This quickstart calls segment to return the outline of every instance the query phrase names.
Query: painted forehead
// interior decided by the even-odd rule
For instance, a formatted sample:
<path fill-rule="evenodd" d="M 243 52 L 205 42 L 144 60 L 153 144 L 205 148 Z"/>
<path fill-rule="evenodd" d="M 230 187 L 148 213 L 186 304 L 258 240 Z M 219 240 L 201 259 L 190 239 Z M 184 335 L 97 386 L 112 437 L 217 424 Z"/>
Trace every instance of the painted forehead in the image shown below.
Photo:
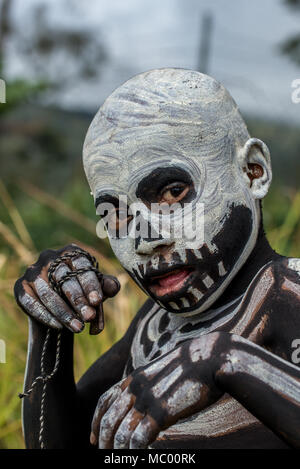
<path fill-rule="evenodd" d="M 205 182 L 212 174 L 215 179 L 216 173 L 220 176 L 226 169 L 230 170 L 232 163 L 232 151 L 230 139 L 225 135 L 219 136 L 219 138 L 209 143 L 205 142 L 198 144 L 189 142 L 181 149 L 176 144 L 176 137 L 173 145 L 167 145 L 163 141 L 161 146 L 147 146 L 147 142 L 137 151 L 125 153 L 116 162 L 108 156 L 103 156 L 95 158 L 92 165 L 93 171 L 92 188 L 95 200 L 101 195 L 106 194 L 117 195 L 122 194 L 127 195 L 132 199 L 138 197 L 138 188 L 145 184 L 163 187 L 162 179 L 165 183 L 179 181 L 191 182 L 198 193 Z"/>
<path fill-rule="evenodd" d="M 248 137 L 247 130 L 234 102 L 224 87 L 213 79 L 197 72 L 182 70 L 165 69 L 152 71 L 133 78 L 119 88 L 108 98 L 95 117 L 89 129 L 84 146 L 84 166 L 93 194 L 103 185 L 104 179 L 111 185 L 121 185 L 125 191 L 125 181 L 130 184 L 130 178 L 135 179 L 135 174 L 147 172 L 147 166 L 162 164 L 191 166 L 191 161 L 200 160 L 209 155 L 222 154 L 222 150 L 234 134 L 234 140 L 244 142 Z"/>

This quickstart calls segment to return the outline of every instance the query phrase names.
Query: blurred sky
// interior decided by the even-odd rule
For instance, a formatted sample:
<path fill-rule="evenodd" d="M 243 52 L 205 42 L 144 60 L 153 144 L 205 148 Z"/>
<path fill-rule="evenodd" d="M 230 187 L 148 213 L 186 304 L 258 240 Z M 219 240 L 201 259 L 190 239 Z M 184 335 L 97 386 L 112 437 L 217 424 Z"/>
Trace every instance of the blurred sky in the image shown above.
<path fill-rule="evenodd" d="M 107 95 L 120 84 L 137 73 L 154 68 L 169 67 L 197 68 L 199 51 L 201 22 L 202 15 L 209 10 L 214 20 L 209 68 L 208 73 L 222 82 L 229 90 L 239 105 L 241 111 L 282 120 L 292 120 L 296 123 L 300 123 L 300 106 L 291 102 L 291 82 L 300 76 L 300 67 L 296 67 L 287 57 L 281 55 L 278 49 L 281 42 L 300 30 L 300 12 L 296 13 L 285 6 L 282 0 L 104 0 L 68 0 L 69 12 L 62 8 L 62 3 L 58 0 L 43 0 L 43 3 L 51 3 L 53 20 L 67 27 L 69 23 L 78 22 L 99 31 L 110 56 L 97 83 L 81 83 L 64 93 L 62 106 L 94 110 L 101 104 Z M 19 27 L 27 27 L 26 20 L 30 6 L 42 3 L 42 0 L 17 0 L 16 16 Z M 11 71 L 18 71 L 18 61 L 11 60 Z"/>

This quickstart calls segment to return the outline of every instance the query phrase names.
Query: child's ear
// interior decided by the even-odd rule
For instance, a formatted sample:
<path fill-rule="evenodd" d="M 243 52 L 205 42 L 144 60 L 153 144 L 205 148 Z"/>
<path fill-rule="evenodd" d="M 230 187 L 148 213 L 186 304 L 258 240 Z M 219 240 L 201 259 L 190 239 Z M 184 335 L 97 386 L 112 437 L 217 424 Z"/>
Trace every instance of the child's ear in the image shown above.
<path fill-rule="evenodd" d="M 270 157 L 270 153 L 266 144 L 262 141 L 256 138 L 250 138 L 245 144 L 243 148 L 239 150 L 238 159 L 239 165 L 242 172 L 243 178 L 250 189 L 255 199 L 261 199 L 265 197 L 269 189 L 272 179 L 272 173 Z"/>

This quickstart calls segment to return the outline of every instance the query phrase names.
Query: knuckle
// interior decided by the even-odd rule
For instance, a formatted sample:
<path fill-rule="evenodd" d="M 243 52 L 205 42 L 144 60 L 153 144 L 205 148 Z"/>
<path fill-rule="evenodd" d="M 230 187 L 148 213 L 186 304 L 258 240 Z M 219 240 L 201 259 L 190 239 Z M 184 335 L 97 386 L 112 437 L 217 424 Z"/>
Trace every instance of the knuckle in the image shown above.
<path fill-rule="evenodd" d="M 99 411 L 97 408 L 96 410 L 93 418 L 91 428 L 92 426 L 92 430 L 95 434 L 98 433 L 99 429 Z"/>
<path fill-rule="evenodd" d="M 97 410 L 100 411 L 103 406 L 104 403 L 108 397 L 108 393 L 107 392 L 101 396 L 98 401 L 97 406 Z"/>
<path fill-rule="evenodd" d="M 121 430 L 119 430 L 115 435 L 114 440 L 115 444 L 119 445 L 117 446 L 121 446 L 125 445 L 127 438 L 126 434 Z"/>
<path fill-rule="evenodd" d="M 98 402 L 98 406 L 103 405 L 104 402 L 109 398 L 113 391 L 113 389 L 110 389 L 105 392 L 105 393 L 100 396 Z"/>
<path fill-rule="evenodd" d="M 78 251 L 83 251 L 79 246 L 74 243 L 72 243 L 62 247 L 62 248 L 55 251 L 57 255 L 57 257 L 75 250 Z"/>
<path fill-rule="evenodd" d="M 70 325 L 70 324 L 74 318 L 75 316 L 74 314 L 74 317 L 71 313 L 65 312 L 60 316 L 60 320 L 64 322 L 66 325 Z"/>
<path fill-rule="evenodd" d="M 40 253 L 40 254 L 36 262 L 29 266 L 27 268 L 21 280 L 25 279 L 29 283 L 33 283 L 36 279 L 41 273 L 44 268 L 52 261 L 56 259 L 57 255 L 55 250 L 47 249 Z"/>
<path fill-rule="evenodd" d="M 119 282 L 117 278 L 113 276 L 108 275 L 104 275 L 102 280 L 102 284 L 105 291 L 105 294 L 110 297 L 115 296 L 119 291 L 121 287 Z"/>
<path fill-rule="evenodd" d="M 108 402 L 110 395 L 109 393 L 105 393 L 99 398 L 96 409 L 96 414 L 99 415 L 105 407 L 106 406 L 106 402 Z"/>
<path fill-rule="evenodd" d="M 136 433 L 134 433 L 131 438 L 130 440 L 130 444 L 134 447 L 141 447 L 143 444 L 144 443 L 143 438 Z"/>
<path fill-rule="evenodd" d="M 79 267 L 90 267 L 92 264 L 90 260 L 86 257 L 84 255 L 80 255 L 73 260 L 73 264 Z"/>
<path fill-rule="evenodd" d="M 81 295 L 76 295 L 76 293 L 73 293 L 73 295 L 71 291 L 72 298 L 72 302 L 73 302 L 75 306 L 81 306 L 82 304 L 86 305 L 87 303 L 87 301 L 84 295 L 80 294 Z"/>
<path fill-rule="evenodd" d="M 42 251 L 38 258 L 37 262 L 32 265 L 35 267 L 43 267 L 47 265 L 50 261 L 54 260 L 57 256 L 57 251 L 55 250 L 48 249 L 43 251 Z"/>
<path fill-rule="evenodd" d="M 58 280 L 65 274 L 70 270 L 66 263 L 62 261 L 57 266 L 54 271 L 54 277 Z"/>
<path fill-rule="evenodd" d="M 109 425 L 110 421 L 110 420 L 108 412 L 106 412 L 103 416 L 101 420 L 101 430 L 106 429 L 104 428 L 111 426 Z"/>
<path fill-rule="evenodd" d="M 15 282 L 14 289 L 14 295 L 17 303 L 20 308 L 26 313 L 31 309 L 28 303 L 28 299 L 26 302 L 26 298 L 28 298 L 28 295 L 32 297 L 34 301 L 34 294 L 31 290 L 31 287 L 29 286 L 27 281 L 23 277 L 19 279 Z"/>
<path fill-rule="evenodd" d="M 75 249 L 80 251 L 83 252 L 82 248 L 80 248 L 77 244 L 73 243 L 72 243 L 68 245 L 66 245 L 66 246 L 62 248 L 62 252 L 69 251 L 71 251 Z"/>

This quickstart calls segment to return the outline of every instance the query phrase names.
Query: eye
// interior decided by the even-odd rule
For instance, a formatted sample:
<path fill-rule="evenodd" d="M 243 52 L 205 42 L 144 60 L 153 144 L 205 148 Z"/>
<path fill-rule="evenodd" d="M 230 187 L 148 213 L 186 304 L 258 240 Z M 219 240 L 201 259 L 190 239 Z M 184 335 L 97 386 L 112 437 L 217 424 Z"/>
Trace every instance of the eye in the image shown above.
<path fill-rule="evenodd" d="M 160 193 L 160 198 L 159 202 L 160 204 L 164 203 L 173 204 L 179 202 L 187 195 L 190 190 L 190 186 L 188 184 L 180 182 L 175 182 L 165 187 L 164 187 L 162 191 Z"/>

